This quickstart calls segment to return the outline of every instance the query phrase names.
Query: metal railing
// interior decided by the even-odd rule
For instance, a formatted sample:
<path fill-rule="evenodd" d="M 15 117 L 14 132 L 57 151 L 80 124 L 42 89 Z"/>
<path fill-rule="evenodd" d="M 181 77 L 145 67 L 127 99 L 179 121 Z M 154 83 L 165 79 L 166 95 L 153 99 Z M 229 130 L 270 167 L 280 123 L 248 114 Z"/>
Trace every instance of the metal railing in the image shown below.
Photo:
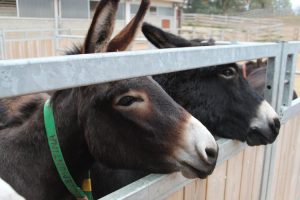
<path fill-rule="evenodd" d="M 265 94 L 266 98 L 278 112 L 282 114 L 284 121 L 286 121 L 296 113 L 290 113 L 290 105 L 299 110 L 300 104 L 299 100 L 291 102 L 291 94 L 296 64 L 296 56 L 300 51 L 300 42 L 289 42 L 285 43 L 246 43 L 227 45 L 173 49 L 150 50 L 131 52 L 119 52 L 113 53 L 80 55 L 30 59 L 14 60 L 6 60 L 0 61 L 0 98 L 15 96 L 26 94 L 81 86 L 142 76 L 192 69 L 266 57 L 268 58 L 267 81 L 266 85 L 268 86 Z M 169 175 L 164 175 L 152 174 L 129 185 L 101 199 L 140 199 L 145 196 L 148 199 L 162 199 L 184 185 L 191 182 L 177 173 Z M 276 144 L 268 146 L 265 152 L 264 170 L 262 179 L 261 200 L 265 200 L 269 198 L 268 193 L 272 179 L 273 168 L 272 157 L 276 152 Z M 224 139 L 220 139 L 218 142 L 220 149 L 218 161 L 218 165 L 222 163 L 246 148 L 246 144 L 235 141 Z"/>

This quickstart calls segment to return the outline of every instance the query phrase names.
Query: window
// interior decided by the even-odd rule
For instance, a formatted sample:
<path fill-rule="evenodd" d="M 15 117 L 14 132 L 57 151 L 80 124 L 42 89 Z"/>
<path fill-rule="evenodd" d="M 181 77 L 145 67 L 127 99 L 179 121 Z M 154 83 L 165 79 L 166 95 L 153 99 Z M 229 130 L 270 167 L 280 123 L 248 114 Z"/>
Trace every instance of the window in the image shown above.
<path fill-rule="evenodd" d="M 18 0 L 19 12 L 20 17 L 28 17 L 47 18 L 54 18 L 54 1 L 50 0 Z"/>
<path fill-rule="evenodd" d="M 0 16 L 17 16 L 16 1 L 17 0 L 0 0 Z"/>
<path fill-rule="evenodd" d="M 150 14 L 155 15 L 157 15 L 157 7 L 153 6 L 151 6 L 149 10 L 150 12 Z"/>
<path fill-rule="evenodd" d="M 88 18 L 88 5 L 89 1 L 87 0 L 61 0 L 61 17 L 64 18 Z"/>
<path fill-rule="evenodd" d="M 138 4 L 131 4 L 130 7 L 130 13 L 132 14 L 136 14 L 138 10 L 139 6 Z"/>
<path fill-rule="evenodd" d="M 125 18 L 125 5 L 124 3 L 120 3 L 118 7 L 118 10 L 116 15 L 116 19 L 120 20 L 124 20 Z M 92 18 L 94 14 L 96 7 L 98 3 L 97 1 L 91 1 L 90 4 L 90 17 Z"/>
<path fill-rule="evenodd" d="M 163 16 L 173 16 L 174 15 L 174 11 L 173 8 L 169 7 L 158 7 L 158 15 Z"/>

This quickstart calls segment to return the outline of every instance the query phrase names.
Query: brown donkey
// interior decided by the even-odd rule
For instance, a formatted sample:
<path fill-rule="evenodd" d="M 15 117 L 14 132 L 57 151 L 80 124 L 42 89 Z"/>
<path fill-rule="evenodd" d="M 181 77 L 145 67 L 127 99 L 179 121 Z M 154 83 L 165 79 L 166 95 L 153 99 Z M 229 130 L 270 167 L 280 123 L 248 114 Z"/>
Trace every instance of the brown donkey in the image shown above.
<path fill-rule="evenodd" d="M 176 171 L 180 171 L 189 178 L 199 177 L 203 178 L 212 173 L 216 163 L 218 147 L 210 132 L 197 120 L 171 99 L 151 77 L 142 77 L 133 79 L 55 91 L 51 99 L 59 142 L 68 167 L 77 184 L 81 183 L 84 175 L 95 160 L 113 168 L 139 169 L 154 172 L 164 173 Z M 25 101 L 20 110 L 28 114 L 23 122 L 13 126 L 5 127 L 0 131 L 0 177 L 10 184 L 15 190 L 27 199 L 33 200 L 74 199 L 61 181 L 54 165 L 47 142 L 43 119 L 43 98 L 38 98 L 34 103 Z M 98 6 L 86 39 L 84 45 L 78 49 L 82 53 L 90 53 L 123 50 L 127 48 L 134 36 L 134 31 L 130 40 L 121 33 L 109 43 L 112 31 L 119 0 L 102 0 Z M 136 17 L 142 19 L 149 5 L 149 1 L 142 1 L 140 11 Z M 135 19 L 125 28 L 128 32 L 139 25 L 133 22 L 142 20 Z"/>

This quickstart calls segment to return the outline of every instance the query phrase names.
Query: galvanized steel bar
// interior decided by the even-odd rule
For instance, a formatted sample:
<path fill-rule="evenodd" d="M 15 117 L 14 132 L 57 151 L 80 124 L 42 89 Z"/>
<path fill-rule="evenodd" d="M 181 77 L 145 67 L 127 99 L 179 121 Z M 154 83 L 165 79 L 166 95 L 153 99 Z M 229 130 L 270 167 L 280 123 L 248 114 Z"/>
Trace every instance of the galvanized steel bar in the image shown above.
<path fill-rule="evenodd" d="M 277 98 L 278 92 L 278 84 L 274 83 L 278 83 L 280 75 L 281 53 L 276 56 L 277 57 L 272 57 L 268 59 L 268 63 L 266 76 L 265 95 L 266 100 L 276 109 Z M 261 182 L 260 200 L 265 200 L 267 195 L 269 179 L 269 173 L 271 162 L 272 149 L 272 145 L 267 145 L 266 147 L 265 145 L 263 170 Z M 280 49 L 282 48 L 282 44 L 278 44 L 280 45 Z"/>
<path fill-rule="evenodd" d="M 69 56 L 63 56 L 44 58 L 13 60 L 0 61 L 0 98 L 25 94 L 73 87 L 118 80 L 135 77 L 191 69 L 241 61 L 264 57 L 273 57 L 279 55 L 280 51 L 279 45 L 275 43 L 269 43 L 267 44 L 231 45 L 221 46 L 199 47 L 172 49 L 150 50 L 144 51 L 107 53 L 99 54 L 92 54 Z"/>
<path fill-rule="evenodd" d="M 282 104 L 286 104 L 283 106 L 290 106 L 292 95 L 294 79 L 296 67 L 296 56 L 300 51 L 300 42 L 283 42 L 282 45 L 281 51 L 280 66 L 280 70 L 278 82 L 274 82 L 278 84 L 278 89 L 276 97 L 276 110 L 282 117 L 284 114 L 282 111 Z M 273 181 L 273 177 L 275 166 L 275 162 L 274 158 L 276 154 L 277 146 L 277 140 L 271 146 L 267 146 L 266 148 L 264 166 L 262 186 L 260 200 L 271 200 L 270 197 Z"/>
<path fill-rule="evenodd" d="M 0 48 L 1 56 L 0 60 L 6 59 L 5 58 L 5 51 L 4 53 L 5 49 L 5 45 L 4 36 L 3 34 L 4 34 L 2 30 L 0 30 Z"/>
<path fill-rule="evenodd" d="M 285 123 L 290 119 L 300 114 L 300 98 L 296 98 L 298 99 L 293 100 L 290 106 L 288 107 L 283 107 L 283 117 L 281 119 L 281 123 L 283 124 Z"/>
<path fill-rule="evenodd" d="M 59 16 L 60 0 L 54 0 L 54 19 L 55 17 L 54 26 L 54 52 L 56 56 L 56 49 L 60 48 L 59 47 L 59 37 L 58 39 L 59 31 Z"/>
<path fill-rule="evenodd" d="M 275 56 L 277 57 L 272 57 L 268 58 L 268 63 L 266 75 L 266 79 L 264 95 L 266 100 L 275 108 L 276 104 L 276 98 L 278 90 L 277 85 L 273 83 L 275 83 L 279 81 L 280 65 L 280 56 Z"/>
<path fill-rule="evenodd" d="M 292 101 L 293 96 L 293 92 L 294 88 L 293 89 L 294 84 L 296 67 L 297 58 L 297 54 L 288 54 L 287 57 L 287 61 L 285 73 L 285 77 L 283 82 L 281 82 L 282 92 L 283 93 L 281 102 L 278 102 L 278 106 L 282 107 L 283 106 L 290 106 Z M 281 109 L 281 111 L 283 117 L 283 112 Z"/>

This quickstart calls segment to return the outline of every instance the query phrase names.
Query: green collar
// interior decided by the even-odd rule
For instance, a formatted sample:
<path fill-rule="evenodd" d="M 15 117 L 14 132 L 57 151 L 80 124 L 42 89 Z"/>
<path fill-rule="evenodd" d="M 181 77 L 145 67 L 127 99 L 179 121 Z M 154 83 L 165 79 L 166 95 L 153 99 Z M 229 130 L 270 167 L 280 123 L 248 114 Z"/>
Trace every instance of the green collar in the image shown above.
<path fill-rule="evenodd" d="M 64 184 L 72 195 L 78 199 L 85 199 L 85 197 L 88 197 L 88 200 L 92 200 L 91 192 L 90 179 L 88 180 L 84 180 L 83 185 L 84 192 L 80 187 L 77 186 L 77 185 L 69 172 L 63 157 L 59 143 L 56 130 L 54 117 L 53 110 L 52 106 L 50 105 L 50 101 L 49 99 L 45 102 L 44 107 L 44 121 L 46 133 L 53 161 L 54 161 L 55 165 L 60 177 Z"/>

